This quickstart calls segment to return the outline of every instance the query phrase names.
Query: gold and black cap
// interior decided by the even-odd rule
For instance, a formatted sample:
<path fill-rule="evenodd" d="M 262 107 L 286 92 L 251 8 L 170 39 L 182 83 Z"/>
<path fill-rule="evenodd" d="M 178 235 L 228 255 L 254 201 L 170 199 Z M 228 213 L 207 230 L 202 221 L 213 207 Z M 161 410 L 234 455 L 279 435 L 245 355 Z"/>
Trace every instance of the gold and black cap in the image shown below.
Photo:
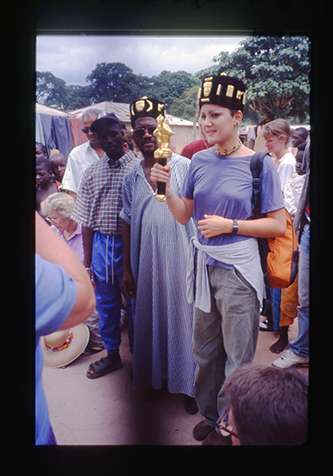
<path fill-rule="evenodd" d="M 156 99 L 145 96 L 135 101 L 130 104 L 130 114 L 131 122 L 133 130 L 136 119 L 143 117 L 152 117 L 156 119 L 159 115 L 166 117 L 165 105 L 160 101 Z"/>
<path fill-rule="evenodd" d="M 227 76 L 225 72 L 218 75 L 213 75 L 205 78 L 199 91 L 199 101 L 200 107 L 206 104 L 214 104 L 231 109 L 234 109 L 243 111 L 246 100 L 246 87 L 243 82 L 233 77 Z"/>

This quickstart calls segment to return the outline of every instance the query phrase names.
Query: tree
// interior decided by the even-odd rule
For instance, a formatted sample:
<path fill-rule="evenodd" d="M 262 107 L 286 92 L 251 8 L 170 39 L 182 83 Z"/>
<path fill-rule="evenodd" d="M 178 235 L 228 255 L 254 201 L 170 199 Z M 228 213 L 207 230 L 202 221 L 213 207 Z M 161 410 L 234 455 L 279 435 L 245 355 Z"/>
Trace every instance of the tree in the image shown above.
<path fill-rule="evenodd" d="M 174 73 L 167 71 L 163 71 L 157 76 L 153 76 L 150 80 L 148 88 L 147 87 L 145 95 L 157 98 L 164 103 L 168 113 L 170 107 L 174 100 L 179 98 L 183 92 L 188 90 L 192 87 L 199 84 L 198 80 L 193 77 L 193 75 L 184 71 L 179 71 Z"/>
<path fill-rule="evenodd" d="M 309 52 L 310 48 L 310 42 L 308 37 L 298 36 L 255 36 L 247 39 L 241 43 L 241 47 L 231 54 L 222 51 L 218 57 L 212 58 L 217 66 L 200 72 L 195 75 L 202 79 L 208 74 L 224 72 L 241 80 L 247 85 L 247 104 L 250 110 L 257 114 L 260 122 L 267 122 L 277 118 L 297 118 L 303 121 L 309 113 L 309 106 L 310 84 L 309 80 L 310 64 Z"/>
<path fill-rule="evenodd" d="M 148 78 L 141 75 L 138 76 L 133 73 L 132 69 L 122 63 L 104 63 L 98 63 L 92 73 L 87 76 L 86 80 L 90 82 L 91 92 L 91 100 L 94 102 L 109 101 L 126 103 L 130 103 L 138 98 L 139 93 L 146 85 Z"/>
<path fill-rule="evenodd" d="M 199 86 L 194 86 L 188 90 L 184 91 L 181 96 L 173 101 L 170 107 L 169 112 L 171 114 L 178 117 L 192 121 L 195 115 L 196 111 L 196 102 L 198 94 Z"/>
<path fill-rule="evenodd" d="M 50 106 L 56 107 L 63 110 L 66 106 L 68 98 L 67 95 L 67 86 L 65 81 L 61 79 L 56 77 L 50 72 L 40 72 L 36 71 L 36 102 Z"/>
<path fill-rule="evenodd" d="M 67 85 L 67 98 L 66 111 L 73 111 L 73 110 L 89 106 L 91 103 L 90 99 L 91 95 L 91 90 L 89 86 L 71 85 Z"/>

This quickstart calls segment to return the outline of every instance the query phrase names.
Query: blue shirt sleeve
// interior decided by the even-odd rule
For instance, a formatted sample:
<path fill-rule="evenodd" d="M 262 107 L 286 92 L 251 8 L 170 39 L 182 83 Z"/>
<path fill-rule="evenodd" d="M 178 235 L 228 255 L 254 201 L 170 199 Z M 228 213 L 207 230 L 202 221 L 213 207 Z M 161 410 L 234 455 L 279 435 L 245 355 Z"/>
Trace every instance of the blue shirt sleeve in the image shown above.
<path fill-rule="evenodd" d="M 77 295 L 77 283 L 72 277 L 68 275 L 62 267 L 45 260 L 36 253 L 35 258 L 35 326 L 36 330 L 35 343 L 35 445 L 44 445 L 50 425 L 48 409 L 45 392 L 43 388 L 42 380 L 43 360 L 43 351 L 39 341 L 41 336 L 50 334 L 58 330 L 65 321 L 70 313 L 75 303 Z"/>
<path fill-rule="evenodd" d="M 75 303 L 77 295 L 77 285 L 75 280 L 70 276 L 66 272 L 61 266 L 54 264 L 43 259 L 36 253 L 36 302 L 35 307 L 36 323 L 36 339 L 43 335 L 47 335 L 58 330 L 65 321 L 70 313 Z"/>

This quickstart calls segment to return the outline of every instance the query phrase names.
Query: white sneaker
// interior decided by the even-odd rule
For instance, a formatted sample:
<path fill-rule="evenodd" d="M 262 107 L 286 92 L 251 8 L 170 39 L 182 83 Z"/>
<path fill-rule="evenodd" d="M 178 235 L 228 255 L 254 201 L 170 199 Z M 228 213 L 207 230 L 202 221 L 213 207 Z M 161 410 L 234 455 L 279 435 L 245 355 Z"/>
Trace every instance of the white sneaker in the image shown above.
<path fill-rule="evenodd" d="M 127 316 L 127 311 L 125 309 L 121 309 L 120 323 L 119 324 L 121 330 L 124 327 Z"/>
<path fill-rule="evenodd" d="M 302 357 L 293 352 L 292 350 L 288 349 L 283 352 L 279 358 L 272 362 L 272 365 L 283 369 L 288 368 L 295 365 L 298 366 L 308 366 L 309 364 L 309 356 L 303 357 Z"/>

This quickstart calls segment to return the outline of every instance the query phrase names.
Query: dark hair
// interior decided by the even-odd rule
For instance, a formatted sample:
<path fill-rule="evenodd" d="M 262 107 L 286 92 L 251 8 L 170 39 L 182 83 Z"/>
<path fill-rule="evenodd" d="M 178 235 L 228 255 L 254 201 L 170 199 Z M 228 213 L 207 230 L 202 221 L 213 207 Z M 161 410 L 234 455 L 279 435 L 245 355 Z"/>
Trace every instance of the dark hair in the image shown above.
<path fill-rule="evenodd" d="M 57 160 L 59 159 L 63 159 L 66 163 L 67 161 L 67 159 L 65 155 L 61 153 L 54 153 L 56 154 L 52 154 L 49 159 L 51 161 L 55 159 Z"/>
<path fill-rule="evenodd" d="M 35 147 L 37 147 L 38 146 L 47 158 L 49 157 L 47 147 L 43 144 L 39 142 L 35 142 Z"/>
<path fill-rule="evenodd" d="M 308 130 L 304 127 L 296 127 L 298 128 L 294 129 L 294 132 L 296 132 L 305 139 L 307 139 L 308 135 Z"/>
<path fill-rule="evenodd" d="M 232 117 L 237 113 L 239 109 L 229 109 L 230 111 L 230 113 Z"/>
<path fill-rule="evenodd" d="M 46 158 L 39 158 L 37 159 L 36 160 L 36 167 L 39 166 L 45 166 L 48 172 L 52 172 L 52 161 Z"/>
<path fill-rule="evenodd" d="M 229 109 L 230 113 L 232 117 L 240 110 L 238 109 L 233 109 L 227 108 L 225 109 Z"/>
<path fill-rule="evenodd" d="M 290 369 L 280 369 L 272 366 L 268 367 L 251 364 L 244 364 L 233 372 L 225 381 L 224 387 L 234 419 L 237 433 L 242 445 L 299 445 L 305 442 L 307 434 L 308 385 L 304 376 Z"/>

